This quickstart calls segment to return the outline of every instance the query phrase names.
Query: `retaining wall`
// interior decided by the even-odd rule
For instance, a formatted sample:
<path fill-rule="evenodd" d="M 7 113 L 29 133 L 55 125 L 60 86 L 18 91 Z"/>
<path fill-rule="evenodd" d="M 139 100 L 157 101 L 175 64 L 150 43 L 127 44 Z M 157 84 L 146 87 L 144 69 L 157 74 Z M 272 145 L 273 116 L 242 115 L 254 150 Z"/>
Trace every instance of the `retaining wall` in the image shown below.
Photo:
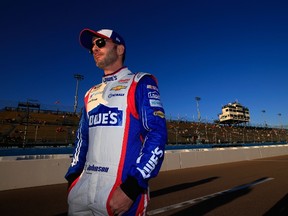
<path fill-rule="evenodd" d="M 0 186 L 0 191 L 14 189 L 48 185 L 66 183 L 64 176 L 70 164 L 71 158 L 67 155 L 53 155 L 47 156 L 32 156 L 15 158 L 4 157 L 0 158 L 0 171 L 1 175 Z M 164 161 L 160 171 L 165 171 L 179 169 L 203 166 L 217 164 L 234 162 L 246 160 L 250 160 L 283 155 L 288 155 L 288 144 L 282 145 L 255 147 L 225 148 L 188 150 L 170 150 L 166 151 Z"/>

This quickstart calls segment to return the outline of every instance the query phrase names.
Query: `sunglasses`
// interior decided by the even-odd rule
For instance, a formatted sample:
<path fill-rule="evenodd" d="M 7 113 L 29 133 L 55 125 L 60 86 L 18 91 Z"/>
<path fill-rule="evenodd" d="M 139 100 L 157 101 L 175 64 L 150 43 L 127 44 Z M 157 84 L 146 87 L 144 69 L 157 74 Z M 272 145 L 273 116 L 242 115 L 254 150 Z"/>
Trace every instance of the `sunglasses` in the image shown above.
<path fill-rule="evenodd" d="M 101 38 L 97 39 L 94 43 L 93 41 L 92 46 L 93 48 L 94 44 L 99 48 L 101 48 L 105 46 L 106 44 L 106 40 L 108 39 Z"/>

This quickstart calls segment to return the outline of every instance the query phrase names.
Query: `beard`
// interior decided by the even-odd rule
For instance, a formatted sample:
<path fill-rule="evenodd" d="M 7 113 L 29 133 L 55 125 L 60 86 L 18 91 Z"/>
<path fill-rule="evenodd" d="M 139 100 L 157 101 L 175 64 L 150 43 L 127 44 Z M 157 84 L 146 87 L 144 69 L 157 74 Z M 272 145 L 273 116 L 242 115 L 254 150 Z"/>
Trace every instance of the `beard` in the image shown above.
<path fill-rule="evenodd" d="M 99 67 L 99 68 L 104 70 L 107 67 L 111 65 L 116 62 L 118 57 L 117 54 L 116 50 L 117 46 L 114 46 L 113 49 L 109 50 L 109 51 L 106 56 L 103 60 L 97 61 L 96 62 L 97 67 Z"/>

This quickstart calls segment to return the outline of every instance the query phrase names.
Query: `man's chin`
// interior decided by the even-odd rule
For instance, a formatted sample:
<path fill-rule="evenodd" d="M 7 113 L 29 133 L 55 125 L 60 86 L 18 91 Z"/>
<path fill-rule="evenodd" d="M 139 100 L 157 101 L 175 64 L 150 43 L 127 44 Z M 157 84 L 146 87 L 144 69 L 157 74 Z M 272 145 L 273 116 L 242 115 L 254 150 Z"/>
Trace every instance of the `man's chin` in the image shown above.
<path fill-rule="evenodd" d="M 104 67 L 104 64 L 100 62 L 96 62 L 96 66 L 101 69 L 105 68 Z"/>

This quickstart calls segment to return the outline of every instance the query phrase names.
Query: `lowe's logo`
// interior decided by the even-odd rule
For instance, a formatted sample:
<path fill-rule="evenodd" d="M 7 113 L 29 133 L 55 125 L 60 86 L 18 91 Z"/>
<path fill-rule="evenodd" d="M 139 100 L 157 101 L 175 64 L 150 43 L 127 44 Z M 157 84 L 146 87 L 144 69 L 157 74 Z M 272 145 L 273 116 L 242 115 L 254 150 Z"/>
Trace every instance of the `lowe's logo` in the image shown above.
<path fill-rule="evenodd" d="M 123 111 L 118 109 L 119 108 L 113 108 L 107 107 L 103 105 L 99 105 L 101 106 L 97 109 L 92 111 L 91 112 L 89 115 L 89 125 L 90 127 L 101 126 L 120 126 L 122 125 Z"/>
<path fill-rule="evenodd" d="M 117 80 L 117 76 L 115 75 L 116 76 L 111 76 L 105 77 L 103 78 L 103 82 L 106 82 L 104 83 Z"/>
<path fill-rule="evenodd" d="M 143 168 L 144 169 L 140 169 L 138 166 L 137 170 L 139 170 L 143 178 L 146 179 L 150 177 L 151 175 L 151 174 L 156 167 L 160 158 L 162 158 L 164 154 L 163 150 L 159 149 L 159 147 L 157 147 L 151 152 L 152 154 L 149 160 Z"/>

